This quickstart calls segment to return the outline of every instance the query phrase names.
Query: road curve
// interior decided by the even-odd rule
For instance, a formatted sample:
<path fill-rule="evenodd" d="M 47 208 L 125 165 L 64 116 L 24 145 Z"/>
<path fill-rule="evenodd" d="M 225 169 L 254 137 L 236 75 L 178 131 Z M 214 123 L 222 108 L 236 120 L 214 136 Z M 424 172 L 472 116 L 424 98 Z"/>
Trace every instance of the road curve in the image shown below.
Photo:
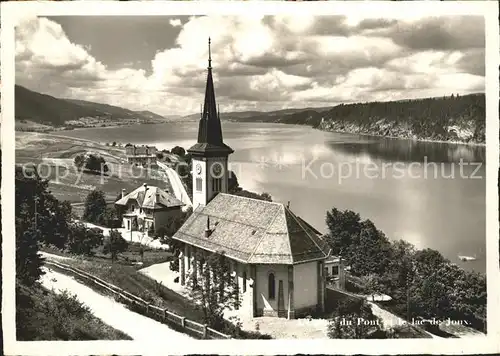
<path fill-rule="evenodd" d="M 175 197 L 185 204 L 185 208 L 192 206 L 192 202 L 179 176 L 176 171 L 168 166 L 161 162 L 157 161 L 157 165 L 166 173 L 169 180 L 171 184 Z"/>

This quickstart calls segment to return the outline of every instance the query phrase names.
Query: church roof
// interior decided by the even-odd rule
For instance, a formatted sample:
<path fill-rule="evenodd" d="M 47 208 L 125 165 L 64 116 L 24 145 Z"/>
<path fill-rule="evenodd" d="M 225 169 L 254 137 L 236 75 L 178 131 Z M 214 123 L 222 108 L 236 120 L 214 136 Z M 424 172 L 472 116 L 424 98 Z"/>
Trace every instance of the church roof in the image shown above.
<path fill-rule="evenodd" d="M 136 200 L 139 207 L 149 209 L 161 209 L 175 207 L 179 207 L 184 205 L 183 203 L 172 195 L 165 191 L 155 186 L 150 186 L 144 185 L 139 187 L 115 202 L 116 205 L 127 205 L 130 200 Z"/>
<path fill-rule="evenodd" d="M 210 43 L 210 38 L 209 41 L 209 61 L 204 102 L 203 109 L 199 123 L 198 136 L 197 143 L 188 150 L 189 153 L 194 154 L 204 154 L 208 153 L 219 154 L 229 154 L 234 152 L 230 147 L 223 143 L 223 139 L 220 118 L 216 105 L 215 92 L 213 81 L 211 62 Z"/>
<path fill-rule="evenodd" d="M 291 210 L 282 204 L 227 194 L 219 193 L 205 206 L 199 206 L 172 238 L 212 252 L 224 252 L 227 257 L 246 263 L 271 264 L 295 264 L 312 260 L 324 259 L 329 256 L 329 249 L 327 244 L 322 238 L 320 233 L 295 215 Z M 208 219 L 212 233 L 205 238 L 205 231 Z"/>

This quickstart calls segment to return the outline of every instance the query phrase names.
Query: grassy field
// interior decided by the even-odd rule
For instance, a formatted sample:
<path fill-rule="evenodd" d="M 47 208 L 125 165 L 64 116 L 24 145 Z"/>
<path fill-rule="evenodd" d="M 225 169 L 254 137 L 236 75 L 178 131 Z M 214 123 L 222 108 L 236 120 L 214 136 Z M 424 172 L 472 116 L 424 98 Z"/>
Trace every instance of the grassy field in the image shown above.
<path fill-rule="evenodd" d="M 38 167 L 39 172 L 43 178 L 50 179 L 49 187 L 55 197 L 61 200 L 67 200 L 73 203 L 83 202 L 88 193 L 95 189 L 101 190 L 105 193 L 106 199 L 114 201 L 123 188 L 129 192 L 143 184 L 154 185 L 167 190 L 172 191 L 169 181 L 163 172 L 153 168 L 146 169 L 126 163 L 124 148 L 108 146 L 97 142 L 44 133 L 22 132 L 17 131 L 16 136 L 16 165 L 33 164 Z M 109 168 L 107 175 L 97 175 L 78 171 L 73 164 L 74 157 L 80 153 L 95 152 L 104 157 Z"/>
<path fill-rule="evenodd" d="M 55 248 L 45 246 L 41 246 L 41 251 L 65 257 L 69 257 L 75 259 L 91 263 L 95 262 L 100 264 L 134 266 L 140 266 L 140 268 L 144 268 L 154 264 L 167 262 L 171 260 L 173 256 L 171 252 L 163 250 L 155 249 L 143 246 L 137 243 L 132 243 L 128 245 L 127 251 L 123 252 L 119 254 L 116 261 L 112 262 L 109 254 L 104 254 L 102 251 L 102 246 L 94 249 L 94 256 L 85 256 L 85 257 L 73 255 Z M 143 250 L 143 254 L 141 258 L 140 251 L 141 247 Z"/>

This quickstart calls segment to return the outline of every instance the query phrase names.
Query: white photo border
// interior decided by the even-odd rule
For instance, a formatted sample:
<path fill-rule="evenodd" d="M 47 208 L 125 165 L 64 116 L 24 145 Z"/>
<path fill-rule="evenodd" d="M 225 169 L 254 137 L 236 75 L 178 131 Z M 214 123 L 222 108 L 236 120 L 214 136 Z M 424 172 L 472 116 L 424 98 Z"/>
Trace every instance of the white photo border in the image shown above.
<path fill-rule="evenodd" d="M 91 355 L 114 354 L 118 355 L 201 354 L 254 354 L 263 355 L 298 354 L 474 354 L 498 352 L 500 339 L 499 306 L 500 296 L 498 199 L 497 178 L 499 163 L 499 37 L 498 6 L 496 1 L 456 1 L 437 2 L 417 1 L 403 2 L 379 1 L 347 2 L 343 1 L 299 2 L 269 1 L 162 1 L 140 2 L 94 1 L 33 1 L 29 2 L 1 2 L 1 103 L 2 185 L 2 287 L 3 291 L 2 306 L 5 355 Z M 14 171 L 15 157 L 14 106 L 15 63 L 14 56 L 14 28 L 20 19 L 30 16 L 145 15 L 207 15 L 290 14 L 327 15 L 347 14 L 353 12 L 374 14 L 379 12 L 381 17 L 395 17 L 453 15 L 480 15 L 485 17 L 486 59 L 486 138 L 487 146 L 486 185 L 487 279 L 488 303 L 487 307 L 488 327 L 487 337 L 456 339 L 324 340 L 198 340 L 188 344 L 169 339 L 163 339 L 154 344 L 146 344 L 136 341 L 15 341 L 15 280 Z"/>

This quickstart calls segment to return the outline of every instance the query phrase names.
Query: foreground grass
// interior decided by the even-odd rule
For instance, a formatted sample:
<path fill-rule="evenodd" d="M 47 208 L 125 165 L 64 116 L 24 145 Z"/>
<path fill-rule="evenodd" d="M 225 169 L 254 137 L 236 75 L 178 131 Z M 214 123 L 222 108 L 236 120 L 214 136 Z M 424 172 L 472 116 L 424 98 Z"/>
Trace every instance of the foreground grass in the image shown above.
<path fill-rule="evenodd" d="M 90 309 L 83 304 L 73 295 L 67 293 L 57 294 L 38 285 L 29 288 L 19 283 L 16 287 L 16 338 L 21 341 L 66 340 L 132 340 L 128 335 L 105 324 L 93 315 Z"/>
<path fill-rule="evenodd" d="M 167 262 L 171 260 L 173 255 L 171 252 L 163 250 L 155 249 L 140 245 L 139 243 L 130 243 L 127 248 L 127 251 L 122 252 L 114 263 L 112 262 L 109 254 L 103 254 L 101 245 L 93 250 L 94 254 L 93 256 L 82 256 L 70 254 L 66 251 L 50 246 L 45 246 L 39 247 L 41 251 L 60 256 L 88 262 L 94 262 L 109 265 L 126 265 L 131 266 L 135 265 L 144 268 L 154 264 Z M 140 253 L 141 247 L 143 251 L 142 258 Z"/>
<path fill-rule="evenodd" d="M 93 261 L 79 259 L 73 260 L 65 260 L 64 263 L 87 272 L 119 287 L 161 308 L 163 308 L 197 322 L 203 323 L 203 313 L 197 308 L 195 304 L 178 294 L 139 272 L 138 267 L 119 263 L 112 264 L 94 259 Z M 86 284 L 87 282 L 82 280 Z"/>

